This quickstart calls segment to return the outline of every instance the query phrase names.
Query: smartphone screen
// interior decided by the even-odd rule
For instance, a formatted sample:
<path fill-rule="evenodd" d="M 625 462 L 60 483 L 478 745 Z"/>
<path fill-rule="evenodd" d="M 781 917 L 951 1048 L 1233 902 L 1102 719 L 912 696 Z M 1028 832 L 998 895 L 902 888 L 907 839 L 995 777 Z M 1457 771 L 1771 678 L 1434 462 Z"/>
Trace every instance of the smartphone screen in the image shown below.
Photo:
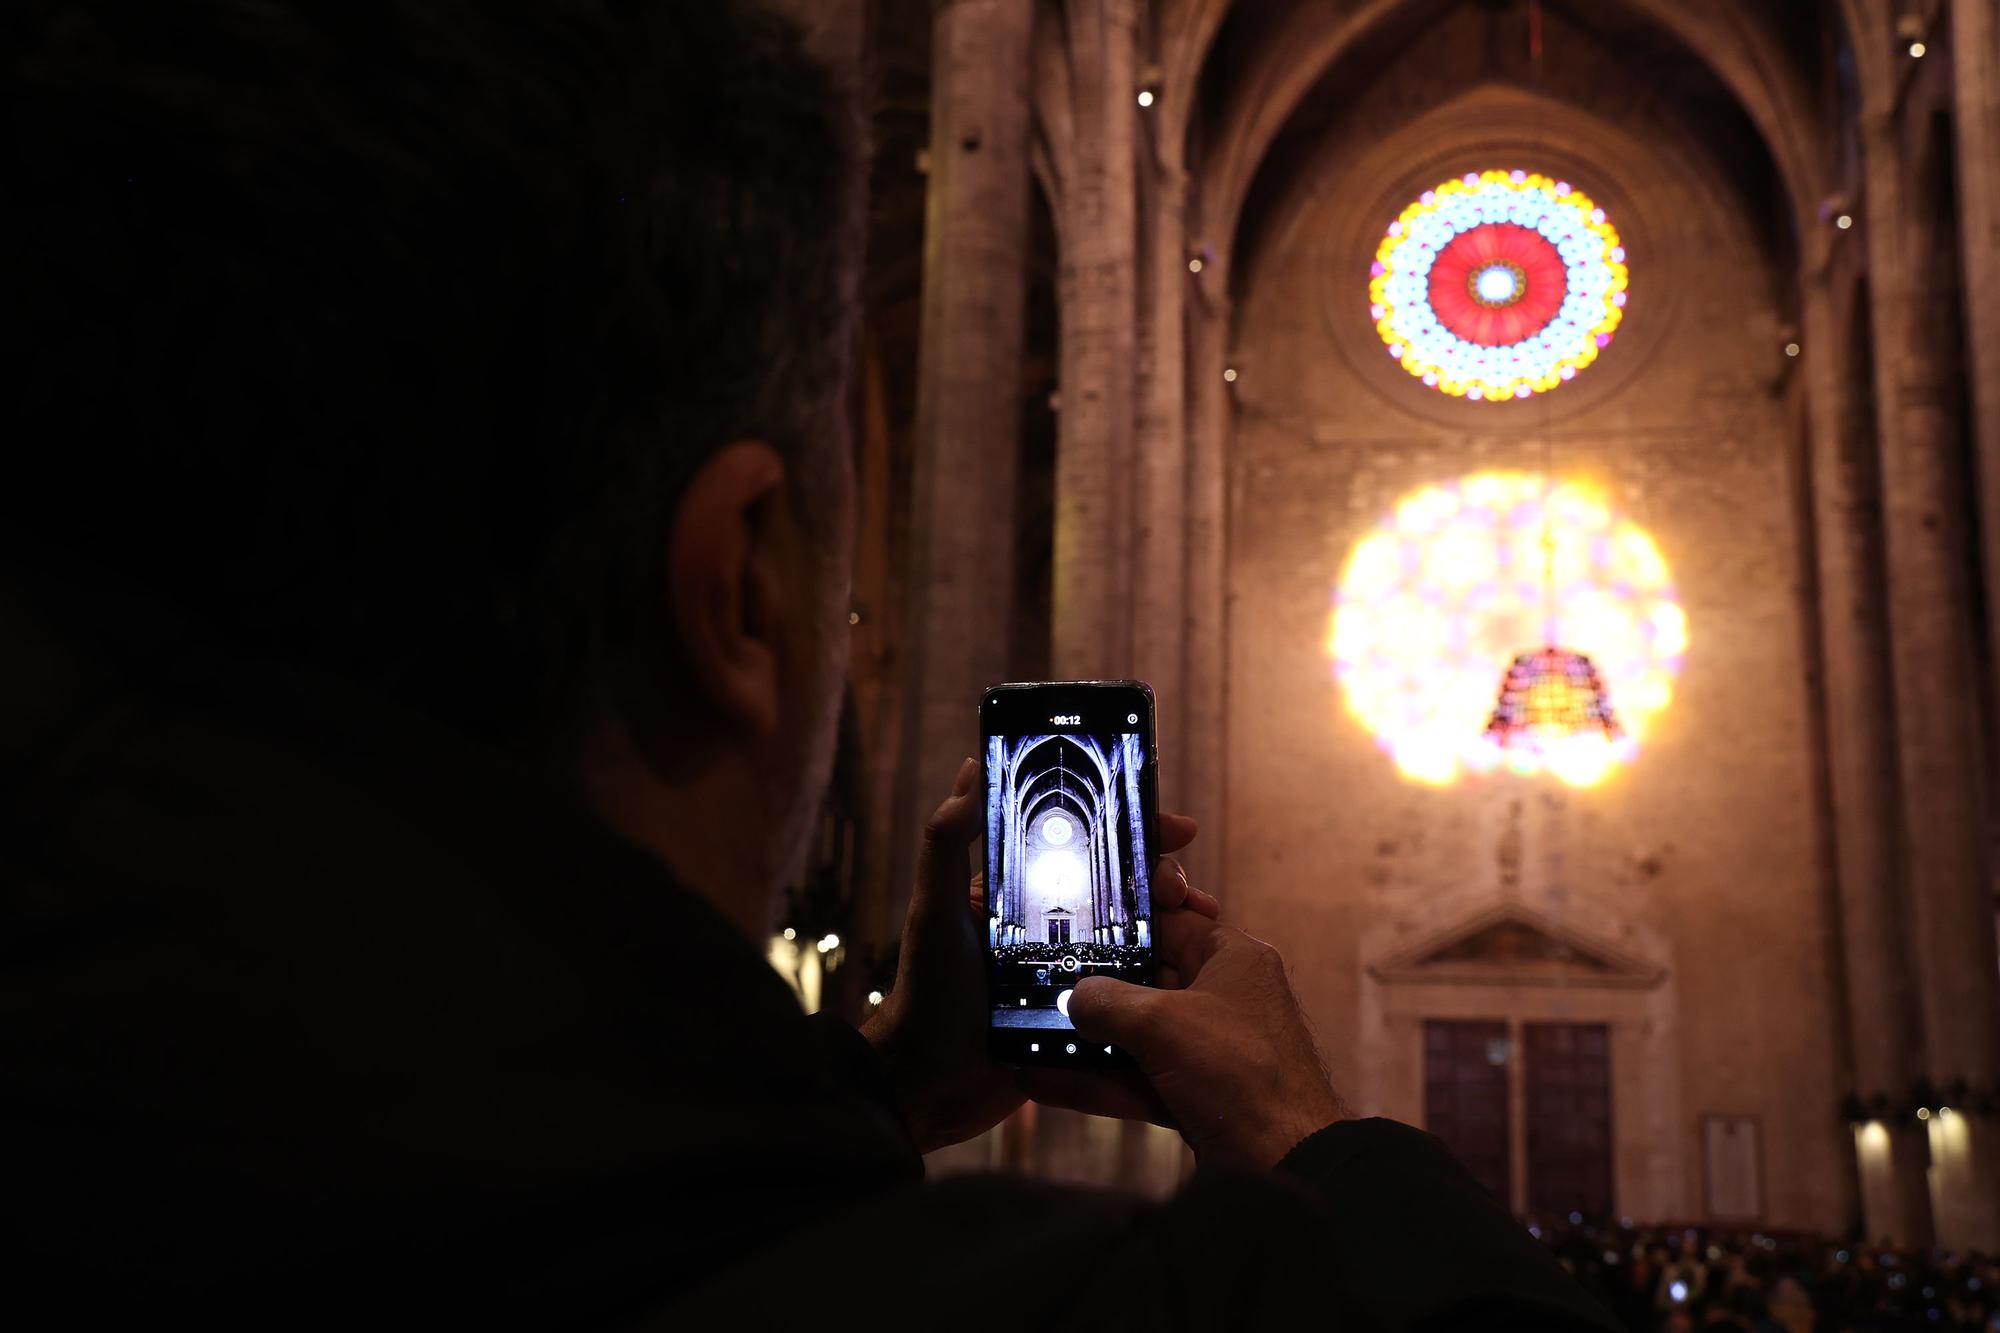
<path fill-rule="evenodd" d="M 989 1050 L 1008 1063 L 1080 1066 L 1127 1063 L 1127 1057 L 1114 1047 L 1082 1040 L 1067 1014 L 1070 995 L 1080 980 L 1096 974 L 1146 986 L 1154 983 L 1151 881 L 1155 840 L 1155 754 L 1151 690 L 1138 681 L 995 686 L 980 703 L 987 791 L 986 865 L 986 940 L 990 999 Z"/>

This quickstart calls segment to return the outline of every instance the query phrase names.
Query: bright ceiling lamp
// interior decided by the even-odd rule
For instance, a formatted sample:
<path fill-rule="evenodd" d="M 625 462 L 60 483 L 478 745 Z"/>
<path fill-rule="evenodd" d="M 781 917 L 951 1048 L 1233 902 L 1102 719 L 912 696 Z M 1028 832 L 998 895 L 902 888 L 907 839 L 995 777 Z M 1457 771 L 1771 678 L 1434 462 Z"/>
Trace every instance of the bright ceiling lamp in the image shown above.
<path fill-rule="evenodd" d="M 1491 170 L 1443 182 L 1409 205 L 1388 228 L 1371 268 L 1370 313 L 1383 343 L 1408 373 L 1439 392 L 1476 401 L 1515 401 L 1560 387 L 1594 362 L 1622 321 L 1630 284 L 1625 249 L 1601 207 L 1570 184 L 1538 173 Z"/>
<path fill-rule="evenodd" d="M 1624 736 L 1599 671 L 1586 654 L 1553 645 L 1516 654 L 1502 683 L 1499 697 L 1484 737 L 1511 758 L 1547 769 L 1575 785 L 1593 785 L 1609 772 Z"/>
<path fill-rule="evenodd" d="M 1341 575 L 1328 644 L 1347 709 L 1410 780 L 1445 786 L 1468 774 L 1503 768 L 1525 775 L 1547 773 L 1573 786 L 1592 786 L 1634 759 L 1657 717 L 1669 705 L 1689 640 L 1669 568 L 1649 533 L 1615 513 L 1597 490 L 1575 481 L 1550 485 L 1533 472 L 1485 472 L 1411 493 L 1353 548 Z M 1493 733 L 1495 717 L 1510 707 L 1505 691 L 1496 709 L 1496 681 L 1518 686 L 1506 719 L 1525 731 Z M 1531 658 L 1515 679 L 1518 657 Z"/>

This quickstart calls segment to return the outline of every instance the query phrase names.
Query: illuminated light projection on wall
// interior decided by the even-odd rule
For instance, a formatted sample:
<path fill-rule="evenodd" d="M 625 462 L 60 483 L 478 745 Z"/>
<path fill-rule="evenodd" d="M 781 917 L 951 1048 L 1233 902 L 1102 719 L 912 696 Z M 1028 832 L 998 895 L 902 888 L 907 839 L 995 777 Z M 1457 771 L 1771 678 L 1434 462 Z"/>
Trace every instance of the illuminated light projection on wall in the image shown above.
<path fill-rule="evenodd" d="M 1390 224 L 1371 268 L 1370 314 L 1388 351 L 1411 375 L 1448 396 L 1493 402 L 1518 400 L 1559 387 L 1590 366 L 1611 342 L 1628 300 L 1629 275 L 1624 247 L 1602 208 L 1567 182 L 1530 172 L 1498 170 L 1468 174 L 1427 191 Z"/>
<path fill-rule="evenodd" d="M 1443 787 L 1466 775 L 1503 769 L 1527 776 L 1544 771 L 1572 786 L 1592 787 L 1635 758 L 1652 722 L 1669 706 L 1688 642 L 1688 626 L 1666 563 L 1649 533 L 1615 514 L 1601 493 L 1582 482 L 1562 481 L 1549 488 L 1539 474 L 1487 472 L 1413 492 L 1355 547 L 1345 565 L 1336 596 L 1328 645 L 1349 711 L 1411 780 Z M 1588 655 L 1599 671 L 1622 734 L 1583 733 L 1542 749 L 1503 748 L 1485 734 L 1498 682 L 1516 654 L 1552 641 Z M 1553 539 L 1553 597 L 1544 541 Z"/>

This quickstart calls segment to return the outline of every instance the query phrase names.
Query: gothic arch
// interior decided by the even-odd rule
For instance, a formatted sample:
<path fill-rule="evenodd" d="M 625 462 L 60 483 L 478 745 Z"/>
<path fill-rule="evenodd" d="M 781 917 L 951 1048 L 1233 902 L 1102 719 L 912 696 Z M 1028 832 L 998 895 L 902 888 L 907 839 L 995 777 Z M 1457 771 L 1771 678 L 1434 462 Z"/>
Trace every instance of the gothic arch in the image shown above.
<path fill-rule="evenodd" d="M 1407 0 L 1372 0 L 1332 20 L 1318 7 L 1302 7 L 1260 48 L 1247 72 L 1232 81 L 1199 182 L 1206 227 L 1220 257 L 1232 251 L 1248 191 L 1278 134 L 1319 79 L 1362 40 L 1409 8 Z M 1781 176 L 1795 218 L 1801 223 L 1812 217 L 1823 194 L 1824 140 L 1801 77 L 1761 26 L 1726 4 L 1718 18 L 1712 5 L 1680 0 L 1618 0 L 1627 9 L 1646 18 L 1693 53 L 1714 72 L 1758 130 Z"/>

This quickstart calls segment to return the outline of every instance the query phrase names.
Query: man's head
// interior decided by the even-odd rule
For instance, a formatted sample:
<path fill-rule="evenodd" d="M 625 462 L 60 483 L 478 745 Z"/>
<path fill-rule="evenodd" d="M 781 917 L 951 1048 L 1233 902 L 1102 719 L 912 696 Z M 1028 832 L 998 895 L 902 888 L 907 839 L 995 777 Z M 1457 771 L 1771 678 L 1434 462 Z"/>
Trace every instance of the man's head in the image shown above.
<path fill-rule="evenodd" d="M 245 651 L 334 669 L 490 738 L 582 768 L 628 832 L 693 790 L 761 825 L 778 874 L 823 782 L 843 656 L 849 510 L 843 403 L 863 184 L 863 136 L 853 100 L 782 24 L 741 1 L 217 0 L 167 6 L 108 0 L 33 0 L 8 15 L 6 189 L 0 192 L 0 316 L 25 354 L 0 412 L 18 473 L 0 491 L 0 538 L 13 568 L 87 575 L 166 601 Z"/>

